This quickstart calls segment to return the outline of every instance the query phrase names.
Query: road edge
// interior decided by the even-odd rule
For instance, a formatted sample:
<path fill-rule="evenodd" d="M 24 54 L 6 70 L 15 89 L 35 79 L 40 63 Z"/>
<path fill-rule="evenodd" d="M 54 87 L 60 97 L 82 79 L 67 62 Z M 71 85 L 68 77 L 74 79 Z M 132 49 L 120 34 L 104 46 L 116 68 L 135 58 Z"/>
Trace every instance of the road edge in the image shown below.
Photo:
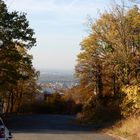
<path fill-rule="evenodd" d="M 129 140 L 120 136 L 109 133 L 104 133 L 112 137 L 117 138 L 120 140 Z"/>

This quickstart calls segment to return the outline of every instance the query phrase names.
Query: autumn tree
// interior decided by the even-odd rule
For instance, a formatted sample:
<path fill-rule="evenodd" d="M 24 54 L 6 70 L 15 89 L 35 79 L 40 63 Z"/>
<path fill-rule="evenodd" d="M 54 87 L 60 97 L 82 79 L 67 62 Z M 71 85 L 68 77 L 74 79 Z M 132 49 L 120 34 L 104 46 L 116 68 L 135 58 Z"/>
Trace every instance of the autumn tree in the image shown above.
<path fill-rule="evenodd" d="M 82 41 L 81 46 L 82 50 L 78 57 L 78 63 L 76 67 L 76 71 L 77 75 L 80 79 L 82 84 L 86 87 L 90 87 L 93 92 L 93 105 L 90 109 L 94 108 L 100 110 L 104 110 L 103 112 L 109 112 L 114 110 L 118 111 L 121 109 L 119 105 L 123 97 L 121 89 L 124 86 L 130 85 L 134 85 L 139 83 L 139 68 L 140 52 L 139 48 L 140 44 L 140 13 L 138 7 L 134 6 L 133 8 L 127 9 L 123 6 L 117 5 L 108 12 L 105 12 L 100 15 L 99 19 L 92 24 L 91 28 L 91 32 L 87 38 Z"/>

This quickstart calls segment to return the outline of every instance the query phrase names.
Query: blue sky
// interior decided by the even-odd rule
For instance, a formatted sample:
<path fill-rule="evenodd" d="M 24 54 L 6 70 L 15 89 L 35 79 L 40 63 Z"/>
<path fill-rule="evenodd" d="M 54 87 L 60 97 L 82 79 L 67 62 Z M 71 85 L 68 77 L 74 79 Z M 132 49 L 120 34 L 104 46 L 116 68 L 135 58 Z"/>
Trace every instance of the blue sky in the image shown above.
<path fill-rule="evenodd" d="M 99 10 L 102 11 L 108 8 L 112 2 L 111 0 L 5 0 L 5 1 L 9 7 L 9 10 L 16 10 L 28 13 L 27 14 L 27 17 L 30 23 L 30 25 L 34 30 L 36 34 L 34 35 L 37 39 L 37 46 L 32 48 L 30 52 L 34 56 L 33 63 L 36 69 L 45 69 L 70 70 L 74 70 L 74 66 L 76 65 L 76 55 L 80 52 L 80 48 L 79 44 L 82 40 L 87 34 L 86 32 L 86 28 L 87 16 L 89 15 L 92 17 L 96 18 L 98 14 L 97 14 Z M 120 0 L 116 0 L 117 3 Z"/>

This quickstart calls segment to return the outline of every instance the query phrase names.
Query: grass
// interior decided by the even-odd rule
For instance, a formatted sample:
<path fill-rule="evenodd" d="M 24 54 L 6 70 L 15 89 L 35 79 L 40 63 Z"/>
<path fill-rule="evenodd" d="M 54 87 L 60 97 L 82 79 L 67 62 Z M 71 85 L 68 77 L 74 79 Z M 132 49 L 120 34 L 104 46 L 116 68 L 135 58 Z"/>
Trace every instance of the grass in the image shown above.
<path fill-rule="evenodd" d="M 140 140 L 140 116 L 138 117 L 132 117 L 125 120 L 120 120 L 122 121 L 118 122 L 110 128 L 106 129 L 105 132 L 115 135 L 117 135 L 127 139 L 128 140 Z"/>

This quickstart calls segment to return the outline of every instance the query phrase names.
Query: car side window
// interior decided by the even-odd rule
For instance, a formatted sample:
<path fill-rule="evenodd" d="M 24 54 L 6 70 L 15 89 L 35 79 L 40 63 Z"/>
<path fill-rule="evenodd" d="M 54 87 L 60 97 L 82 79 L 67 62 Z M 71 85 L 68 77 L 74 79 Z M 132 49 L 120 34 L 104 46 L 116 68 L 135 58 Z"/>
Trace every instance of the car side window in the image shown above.
<path fill-rule="evenodd" d="M 3 123 L 1 119 L 0 121 L 0 125 L 3 125 Z"/>

